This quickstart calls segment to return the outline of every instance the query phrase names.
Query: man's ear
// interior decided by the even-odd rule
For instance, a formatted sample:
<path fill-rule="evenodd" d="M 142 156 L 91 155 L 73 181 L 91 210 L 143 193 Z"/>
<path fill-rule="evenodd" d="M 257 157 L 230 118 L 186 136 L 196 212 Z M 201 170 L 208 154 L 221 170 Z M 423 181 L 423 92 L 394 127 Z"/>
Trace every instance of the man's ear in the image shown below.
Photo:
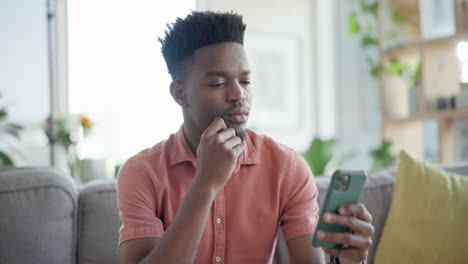
<path fill-rule="evenodd" d="M 173 80 L 170 85 L 170 92 L 174 100 L 182 107 L 184 107 L 188 106 L 186 99 L 186 95 L 182 82 L 175 80 Z"/>

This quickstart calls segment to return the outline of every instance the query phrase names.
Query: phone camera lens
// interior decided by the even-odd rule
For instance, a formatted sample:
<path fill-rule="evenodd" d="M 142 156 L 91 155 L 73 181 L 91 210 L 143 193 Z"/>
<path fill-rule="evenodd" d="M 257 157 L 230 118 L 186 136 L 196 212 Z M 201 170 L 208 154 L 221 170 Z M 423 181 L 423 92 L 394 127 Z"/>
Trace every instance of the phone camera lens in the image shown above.
<path fill-rule="evenodd" d="M 350 176 L 348 175 L 340 175 L 337 179 L 335 183 L 335 189 L 338 191 L 345 191 L 347 189 L 349 182 Z"/>

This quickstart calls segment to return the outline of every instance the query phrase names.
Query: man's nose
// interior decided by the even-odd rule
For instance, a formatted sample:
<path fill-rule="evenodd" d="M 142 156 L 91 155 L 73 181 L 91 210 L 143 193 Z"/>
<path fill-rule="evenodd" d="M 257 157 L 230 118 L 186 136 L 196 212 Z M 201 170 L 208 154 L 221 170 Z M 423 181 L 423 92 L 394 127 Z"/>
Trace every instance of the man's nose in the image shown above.
<path fill-rule="evenodd" d="M 241 101 L 245 99 L 246 97 L 246 92 L 244 88 L 238 81 L 232 82 L 232 85 L 229 86 L 228 93 L 228 101 L 230 102 Z"/>

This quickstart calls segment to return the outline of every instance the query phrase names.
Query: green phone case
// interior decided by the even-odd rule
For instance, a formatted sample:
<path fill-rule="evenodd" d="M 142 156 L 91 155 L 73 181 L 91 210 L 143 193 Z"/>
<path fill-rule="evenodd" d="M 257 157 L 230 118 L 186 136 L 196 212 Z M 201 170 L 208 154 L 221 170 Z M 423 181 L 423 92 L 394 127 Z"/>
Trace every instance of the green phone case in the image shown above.
<path fill-rule="evenodd" d="M 348 232 L 349 228 L 344 226 L 325 223 L 322 219 L 324 212 L 332 212 L 337 213 L 340 206 L 347 204 L 351 204 L 359 202 L 361 192 L 367 177 L 366 172 L 364 171 L 352 171 L 338 170 L 333 173 L 323 206 L 320 212 L 318 225 L 314 234 L 312 242 L 313 246 L 318 247 L 325 247 L 332 248 L 339 247 L 342 245 L 332 242 L 322 241 L 317 238 L 317 231 L 322 230 L 336 232 Z M 337 179 L 341 175 L 350 175 L 347 189 L 342 191 L 336 189 L 335 186 Z"/>

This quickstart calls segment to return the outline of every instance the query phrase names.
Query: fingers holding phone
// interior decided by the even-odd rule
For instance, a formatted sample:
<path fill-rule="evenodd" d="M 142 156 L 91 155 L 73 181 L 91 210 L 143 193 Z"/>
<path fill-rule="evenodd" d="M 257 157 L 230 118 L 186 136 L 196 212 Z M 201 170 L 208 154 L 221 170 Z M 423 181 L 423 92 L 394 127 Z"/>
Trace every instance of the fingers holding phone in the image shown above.
<path fill-rule="evenodd" d="M 374 233 L 374 228 L 371 223 L 373 218 L 364 205 L 360 203 L 350 204 L 344 205 L 339 209 L 338 214 L 329 213 L 325 213 L 324 217 L 324 221 L 329 224 L 335 224 L 348 227 L 351 234 L 359 234 L 372 237 Z"/>
<path fill-rule="evenodd" d="M 318 234 L 319 239 L 342 244 L 342 247 L 332 248 L 322 248 L 327 254 L 341 257 L 340 259 L 340 263 L 345 263 L 345 259 L 360 261 L 365 260 L 367 257 L 368 251 L 372 244 L 372 237 L 374 233 L 374 228 L 371 223 L 372 219 L 370 214 L 363 204 L 356 203 L 358 204 L 350 204 L 340 207 L 339 214 L 329 213 L 324 213 L 324 221 L 329 224 L 335 224 L 348 227 L 350 231 L 348 232 L 341 232 L 319 231 Z"/>
<path fill-rule="evenodd" d="M 370 222 L 365 221 L 353 215 L 349 216 L 341 215 L 335 215 L 333 221 L 332 219 L 329 223 L 344 225 L 350 227 L 350 232 L 342 232 L 340 233 L 323 231 L 319 231 L 318 238 L 335 243 L 339 243 L 343 245 L 342 247 L 330 248 L 322 248 L 329 256 L 337 256 L 342 264 L 352 263 L 360 263 L 367 259 L 369 249 L 372 245 L 372 237 L 374 229 Z"/>
<path fill-rule="evenodd" d="M 312 242 L 315 247 L 322 247 L 327 254 L 332 255 L 339 256 L 340 263 L 358 263 L 367 258 L 368 250 L 372 244 L 372 236 L 374 232 L 373 226 L 371 225 L 372 217 L 363 204 L 358 203 L 363 186 L 367 177 L 365 171 L 336 171 L 333 175 L 331 181 L 320 215 L 319 222 Z"/>
<path fill-rule="evenodd" d="M 374 227 L 370 224 L 372 220 L 371 216 L 363 204 L 350 204 L 342 206 L 339 210 L 339 214 L 328 212 L 324 213 L 323 217 L 326 224 L 334 224 L 347 227 L 349 228 L 351 233 L 358 234 L 368 235 L 372 236 L 374 232 Z"/>
<path fill-rule="evenodd" d="M 368 211 L 364 204 L 360 203 L 355 203 L 357 204 L 346 204 L 340 207 L 338 211 L 340 215 L 351 216 L 355 216 L 360 219 L 366 222 L 372 222 L 372 217 L 370 213 Z"/>

